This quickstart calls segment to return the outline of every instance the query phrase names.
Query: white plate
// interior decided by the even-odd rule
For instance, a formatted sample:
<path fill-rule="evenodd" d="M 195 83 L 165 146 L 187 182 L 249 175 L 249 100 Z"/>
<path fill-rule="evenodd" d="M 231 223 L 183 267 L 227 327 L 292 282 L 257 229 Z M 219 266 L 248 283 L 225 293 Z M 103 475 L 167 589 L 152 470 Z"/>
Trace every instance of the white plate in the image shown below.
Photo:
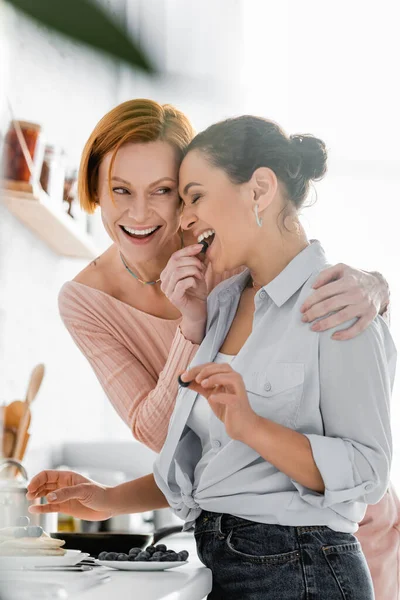
<path fill-rule="evenodd" d="M 29 569 L 37 567 L 45 567 L 50 566 L 54 567 L 63 566 L 72 566 L 77 564 L 90 555 L 77 550 L 66 550 L 66 554 L 63 556 L 18 556 L 14 557 L 10 556 L 0 556 L 0 570 L 8 569 L 12 570 Z"/>
<path fill-rule="evenodd" d="M 104 566 L 119 570 L 128 571 L 162 571 L 162 570 L 174 568 L 182 566 L 188 563 L 188 561 L 155 562 L 139 561 L 135 562 L 127 561 L 107 561 L 97 560 L 96 562 L 101 565 Z"/>

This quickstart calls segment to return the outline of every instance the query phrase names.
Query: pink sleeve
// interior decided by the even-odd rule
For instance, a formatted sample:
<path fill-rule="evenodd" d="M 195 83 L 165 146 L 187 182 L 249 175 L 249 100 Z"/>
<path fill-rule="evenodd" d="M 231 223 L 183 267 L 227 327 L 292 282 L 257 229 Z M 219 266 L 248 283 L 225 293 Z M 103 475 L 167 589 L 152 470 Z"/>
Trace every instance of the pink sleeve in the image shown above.
<path fill-rule="evenodd" d="M 171 414 L 173 410 L 178 389 L 177 376 L 186 369 L 198 347 L 185 339 L 178 328 L 164 368 L 160 374 L 158 381 L 146 369 L 138 357 L 106 330 L 96 323 L 79 323 L 63 318 L 65 324 L 76 344 L 88 360 L 105 392 L 118 414 L 130 428 L 135 438 L 157 452 L 161 450 L 167 434 Z"/>

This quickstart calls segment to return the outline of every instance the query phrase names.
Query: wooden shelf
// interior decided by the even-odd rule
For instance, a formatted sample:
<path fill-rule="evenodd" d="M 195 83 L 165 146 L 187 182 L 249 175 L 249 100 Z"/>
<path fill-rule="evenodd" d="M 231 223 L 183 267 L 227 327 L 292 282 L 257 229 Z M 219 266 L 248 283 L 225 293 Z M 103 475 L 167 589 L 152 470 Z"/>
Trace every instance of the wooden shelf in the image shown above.
<path fill-rule="evenodd" d="M 25 225 L 37 235 L 53 250 L 60 255 L 77 258 L 88 259 L 93 259 L 100 253 L 96 247 L 90 235 L 81 230 L 75 221 L 41 189 L 31 191 L 25 190 L 10 189 L 3 187 L 0 191 L 0 198 L 12 213 Z"/>

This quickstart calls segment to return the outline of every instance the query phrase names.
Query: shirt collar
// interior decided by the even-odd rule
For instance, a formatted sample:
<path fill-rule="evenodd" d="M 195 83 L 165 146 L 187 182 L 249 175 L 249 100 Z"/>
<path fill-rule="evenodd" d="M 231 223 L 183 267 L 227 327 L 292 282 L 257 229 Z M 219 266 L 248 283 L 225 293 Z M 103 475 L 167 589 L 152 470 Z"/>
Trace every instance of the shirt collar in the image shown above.
<path fill-rule="evenodd" d="M 311 240 L 309 245 L 294 258 L 272 281 L 262 288 L 267 292 L 269 296 L 276 305 L 280 307 L 296 293 L 309 278 L 312 274 L 325 268 L 328 264 L 324 251 L 319 241 L 315 240 Z M 249 271 L 247 268 L 244 272 L 235 277 L 229 289 L 230 292 L 242 291 L 247 284 L 249 276 Z"/>

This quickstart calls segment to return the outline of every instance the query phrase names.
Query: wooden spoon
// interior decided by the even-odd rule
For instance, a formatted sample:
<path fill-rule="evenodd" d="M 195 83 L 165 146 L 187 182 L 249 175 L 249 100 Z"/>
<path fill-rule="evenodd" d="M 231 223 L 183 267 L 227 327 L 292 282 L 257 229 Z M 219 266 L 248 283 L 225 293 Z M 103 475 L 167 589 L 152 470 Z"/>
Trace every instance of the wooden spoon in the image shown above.
<path fill-rule="evenodd" d="M 43 364 L 38 364 L 32 372 L 26 395 L 26 399 L 24 403 L 24 412 L 19 423 L 16 441 L 13 453 L 13 458 L 17 460 L 22 460 L 23 456 L 26 436 L 27 435 L 30 422 L 30 405 L 33 401 L 39 389 L 43 379 L 45 369 Z"/>
<path fill-rule="evenodd" d="M 16 435 L 16 428 L 9 429 L 11 428 L 4 428 L 3 437 L 3 455 L 5 458 L 9 458 L 12 456 L 15 443 Z"/>
<path fill-rule="evenodd" d="M 39 364 L 33 369 L 28 387 L 25 401 L 30 405 L 33 401 L 37 394 L 42 382 L 44 376 L 45 370 L 44 364 Z"/>

